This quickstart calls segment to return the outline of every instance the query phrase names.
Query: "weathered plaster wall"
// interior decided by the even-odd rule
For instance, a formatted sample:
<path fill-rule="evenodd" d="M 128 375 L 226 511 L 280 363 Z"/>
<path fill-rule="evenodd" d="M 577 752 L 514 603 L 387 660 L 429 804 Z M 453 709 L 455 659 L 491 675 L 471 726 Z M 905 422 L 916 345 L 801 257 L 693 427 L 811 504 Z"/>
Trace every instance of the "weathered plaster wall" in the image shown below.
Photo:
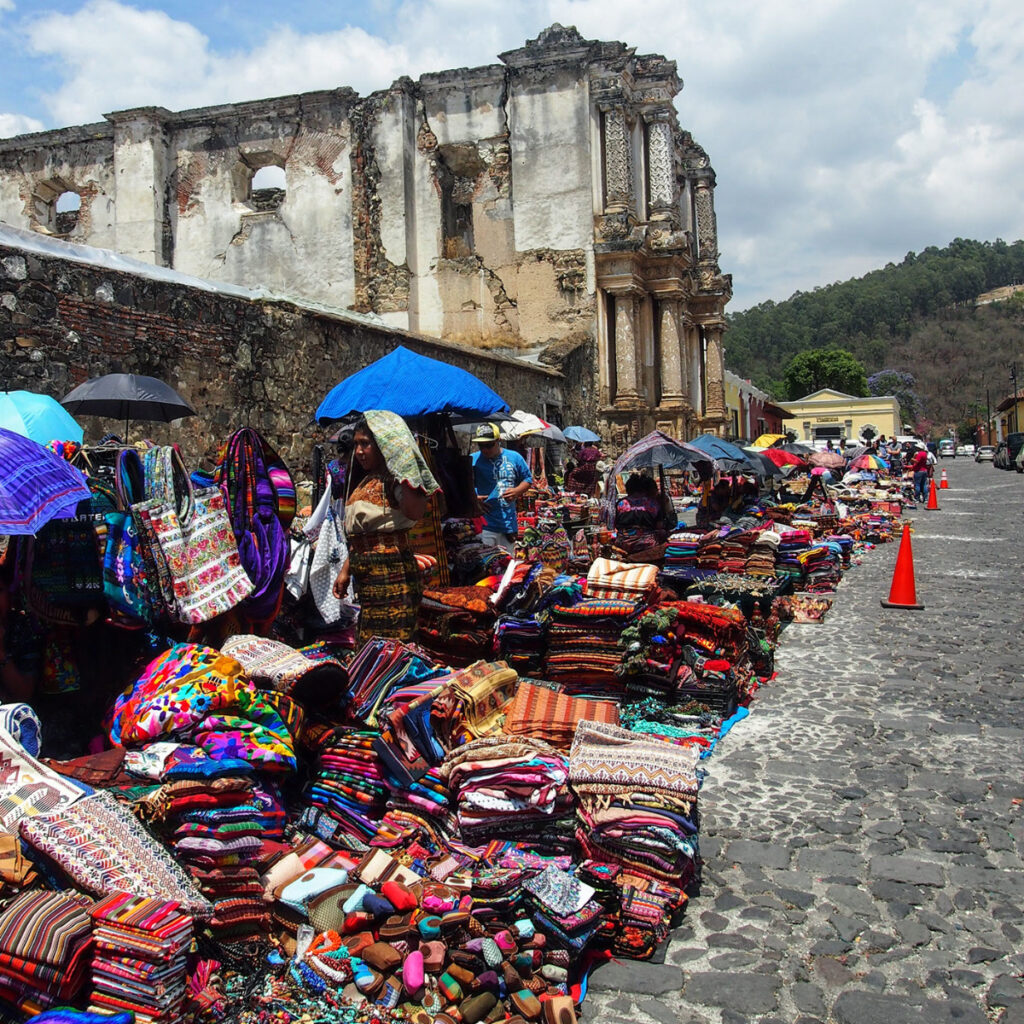
<path fill-rule="evenodd" d="M 57 234 L 57 226 L 53 205 L 58 196 L 65 191 L 77 191 L 82 199 L 77 225 L 65 235 L 69 240 L 84 242 L 106 248 L 117 249 L 114 196 L 115 190 L 113 130 L 108 122 L 56 132 L 47 132 L 27 137 L 24 144 L 0 151 L 0 221 L 46 234 Z"/>
<path fill-rule="evenodd" d="M 347 88 L 178 112 L 151 107 L 108 114 L 104 123 L 0 141 L 0 219 L 17 227 L 47 230 L 47 197 L 66 184 L 86 201 L 72 238 L 207 279 L 265 288 L 310 303 L 374 314 L 387 326 L 483 349 L 578 351 L 581 336 L 592 340 L 588 393 L 597 393 L 594 426 L 634 434 L 656 425 L 681 433 L 724 428 L 722 337 L 732 281 L 720 271 L 714 203 L 715 176 L 706 153 L 679 124 L 673 99 L 682 87 L 675 62 L 655 54 L 641 56 L 624 43 L 588 40 L 557 23 L 492 65 L 406 78 L 363 99 Z M 252 191 L 253 174 L 268 165 L 283 169 L 286 188 L 273 196 Z"/>
<path fill-rule="evenodd" d="M 570 419 L 582 418 L 587 397 L 559 372 L 307 309 L 288 302 L 251 301 L 178 284 L 0 245 L 0 388 L 33 390 L 60 397 L 83 380 L 111 371 L 138 372 L 166 380 L 191 402 L 200 415 L 173 425 L 137 424 L 132 435 L 181 443 L 190 461 L 208 460 L 229 432 L 246 423 L 261 429 L 294 468 L 307 472 L 310 448 L 319 431 L 307 425 L 316 407 L 334 384 L 401 344 L 472 372 L 506 399 L 513 408 L 542 409 L 544 404 L 559 406 Z M 82 416 L 88 439 L 96 439 L 109 430 L 123 431 L 123 424 Z"/>

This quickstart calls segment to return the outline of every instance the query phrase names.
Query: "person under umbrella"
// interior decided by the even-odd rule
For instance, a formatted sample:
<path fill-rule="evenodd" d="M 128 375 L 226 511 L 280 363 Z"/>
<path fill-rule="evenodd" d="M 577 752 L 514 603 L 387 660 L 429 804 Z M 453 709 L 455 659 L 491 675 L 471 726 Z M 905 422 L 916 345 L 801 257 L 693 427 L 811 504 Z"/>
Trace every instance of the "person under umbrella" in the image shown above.
<path fill-rule="evenodd" d="M 359 629 L 361 638 L 376 636 L 409 640 L 415 631 L 424 578 L 409 541 L 409 531 L 425 514 L 429 497 L 440 488 L 420 453 L 410 429 L 398 414 L 382 410 L 370 410 L 355 424 L 353 432 L 354 459 L 365 475 L 350 491 L 345 508 L 345 527 L 349 554 L 338 573 L 333 588 L 336 597 L 344 600 L 351 577 L 361 606 Z"/>
<path fill-rule="evenodd" d="M 578 454 L 578 464 L 566 477 L 564 490 L 592 497 L 596 496 L 600 475 L 596 467 L 603 456 L 599 448 L 590 444 L 582 446 Z"/>

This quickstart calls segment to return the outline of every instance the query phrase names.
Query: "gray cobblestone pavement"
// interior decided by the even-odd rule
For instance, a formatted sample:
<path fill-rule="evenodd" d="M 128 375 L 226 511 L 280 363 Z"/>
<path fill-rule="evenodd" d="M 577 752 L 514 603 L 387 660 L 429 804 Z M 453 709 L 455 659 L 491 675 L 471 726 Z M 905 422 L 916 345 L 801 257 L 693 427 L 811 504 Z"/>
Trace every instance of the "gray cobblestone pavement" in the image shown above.
<path fill-rule="evenodd" d="M 878 547 L 847 573 L 825 624 L 789 626 L 777 649 L 777 678 L 757 694 L 750 716 L 733 729 L 710 760 L 701 796 L 703 881 L 659 963 L 611 962 L 593 973 L 585 1018 L 597 1022 L 858 1024 L 1024 1023 L 1024 640 L 1022 599 L 1024 478 L 961 458 L 946 464 L 951 489 L 939 491 L 941 510 L 914 512 L 913 546 L 920 611 L 885 610 L 898 544 Z"/>

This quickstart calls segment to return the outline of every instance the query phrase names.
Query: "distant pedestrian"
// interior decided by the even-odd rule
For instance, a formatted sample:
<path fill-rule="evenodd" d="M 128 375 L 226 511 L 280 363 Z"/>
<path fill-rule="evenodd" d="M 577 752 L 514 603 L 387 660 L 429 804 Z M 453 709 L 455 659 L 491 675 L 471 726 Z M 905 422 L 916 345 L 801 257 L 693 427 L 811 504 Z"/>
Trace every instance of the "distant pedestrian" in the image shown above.
<path fill-rule="evenodd" d="M 923 503 L 926 499 L 926 492 L 929 478 L 928 474 L 929 452 L 920 449 L 915 455 L 910 466 L 913 472 L 913 481 L 915 500 Z"/>

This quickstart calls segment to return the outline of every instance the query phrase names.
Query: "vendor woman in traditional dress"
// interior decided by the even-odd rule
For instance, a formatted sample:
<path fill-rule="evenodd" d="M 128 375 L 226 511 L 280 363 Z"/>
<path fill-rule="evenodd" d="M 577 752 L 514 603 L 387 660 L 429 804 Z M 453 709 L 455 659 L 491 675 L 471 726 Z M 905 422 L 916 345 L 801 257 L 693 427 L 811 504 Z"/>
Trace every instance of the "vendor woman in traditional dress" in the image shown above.
<path fill-rule="evenodd" d="M 353 435 L 353 457 L 365 475 L 350 491 L 344 511 L 349 554 L 334 582 L 334 593 L 340 598 L 346 593 L 351 575 L 361 608 L 359 627 L 361 637 L 378 636 L 408 640 L 416 629 L 418 609 L 423 589 L 423 578 L 409 541 L 409 531 L 425 514 L 429 496 L 440 488 L 426 464 L 406 423 L 397 415 L 389 411 L 370 410 L 355 425 Z"/>

